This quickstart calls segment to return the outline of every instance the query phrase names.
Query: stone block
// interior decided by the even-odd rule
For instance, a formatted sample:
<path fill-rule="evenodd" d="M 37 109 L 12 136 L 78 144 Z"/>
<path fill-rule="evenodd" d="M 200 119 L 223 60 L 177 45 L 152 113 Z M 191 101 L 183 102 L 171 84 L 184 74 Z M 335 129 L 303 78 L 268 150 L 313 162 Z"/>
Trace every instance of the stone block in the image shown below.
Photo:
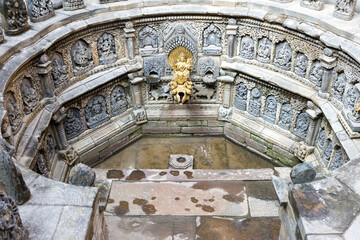
<path fill-rule="evenodd" d="M 294 184 L 298 184 L 310 182 L 314 180 L 316 175 L 316 172 L 314 168 L 311 164 L 304 162 L 305 163 L 300 163 L 293 167 L 291 172 L 290 175 L 291 179 Z"/>
<path fill-rule="evenodd" d="M 273 148 L 273 144 L 265 140 L 260 137 L 257 136 L 253 134 L 252 133 L 250 138 L 255 141 L 261 144 L 262 145 L 266 146 L 268 149 L 272 149 Z"/>
<path fill-rule="evenodd" d="M 243 136 L 230 129 L 226 127 L 224 129 L 224 133 L 225 137 L 227 137 L 228 138 L 236 143 L 242 145 L 240 144 L 244 145 L 245 141 L 245 136 Z"/>
<path fill-rule="evenodd" d="M 137 130 L 141 129 L 141 127 L 136 125 L 134 126 L 133 126 L 125 130 L 124 130 L 120 133 L 109 139 L 110 146 L 111 145 L 112 145 L 116 143 L 120 140 L 127 136 L 128 136 L 132 133 L 137 131 Z"/>
<path fill-rule="evenodd" d="M 344 238 L 340 235 L 334 235 L 331 234 L 327 235 L 308 235 L 306 236 L 306 240 L 344 240 Z M 358 235 L 354 238 L 346 238 L 345 236 L 345 239 L 349 239 L 349 240 L 353 239 L 355 240 L 360 235 Z"/>
<path fill-rule="evenodd" d="M 288 202 L 288 191 L 289 193 L 288 182 L 284 179 L 274 177 L 272 181 L 273 185 L 279 201 L 281 207 L 282 206 L 286 206 Z"/>
<path fill-rule="evenodd" d="M 263 153 L 265 153 L 267 151 L 267 147 L 249 138 L 246 138 L 245 141 L 248 146 L 255 149 L 260 152 Z"/>
<path fill-rule="evenodd" d="M 96 175 L 93 169 L 86 165 L 81 163 L 78 164 L 71 168 L 69 175 L 69 183 L 73 185 L 80 186 L 92 186 L 95 180 Z"/>
<path fill-rule="evenodd" d="M 142 132 L 145 134 L 173 134 L 180 133 L 181 129 L 180 127 L 156 127 L 145 125 L 144 125 L 142 129 Z"/>
<path fill-rule="evenodd" d="M 101 211 L 105 211 L 107 205 L 108 199 L 110 192 L 111 188 L 112 180 L 106 179 L 102 179 L 100 180 L 96 180 L 95 183 L 95 187 L 98 187 L 99 191 L 99 210 Z"/>
<path fill-rule="evenodd" d="M 223 128 L 221 127 L 183 127 L 181 130 L 182 133 L 200 134 L 213 135 L 222 135 L 223 133 Z"/>
<path fill-rule="evenodd" d="M 94 147 L 95 145 L 94 141 L 93 140 L 89 135 L 88 137 L 84 138 L 79 141 L 75 142 L 73 145 L 74 149 L 78 152 L 79 155 L 83 154 L 83 153 L 88 151 Z"/>
<path fill-rule="evenodd" d="M 264 200 L 251 197 L 249 197 L 248 200 L 249 201 L 250 215 L 252 217 L 275 217 L 279 216 L 279 204 L 277 200 Z"/>

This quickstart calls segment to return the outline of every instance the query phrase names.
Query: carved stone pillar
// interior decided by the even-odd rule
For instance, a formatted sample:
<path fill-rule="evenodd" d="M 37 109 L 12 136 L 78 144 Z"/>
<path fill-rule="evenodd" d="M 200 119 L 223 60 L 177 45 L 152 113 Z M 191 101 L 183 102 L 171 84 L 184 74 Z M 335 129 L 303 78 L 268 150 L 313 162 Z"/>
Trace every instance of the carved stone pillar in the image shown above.
<path fill-rule="evenodd" d="M 69 11 L 85 8 L 86 6 L 84 4 L 84 0 L 63 0 L 63 9 L 67 11 Z"/>
<path fill-rule="evenodd" d="M 228 55 L 230 58 L 234 56 L 235 50 L 235 46 L 237 30 L 238 26 L 236 24 L 236 20 L 234 19 L 229 19 L 228 24 L 226 27 L 226 33 L 228 40 Z"/>
<path fill-rule="evenodd" d="M 141 77 L 136 77 L 132 80 L 131 81 L 132 87 L 132 91 L 134 98 L 134 104 L 135 108 L 140 108 L 142 104 L 141 89 L 141 82 L 142 84 L 145 80 L 145 78 Z"/>
<path fill-rule="evenodd" d="M 33 22 L 38 22 L 43 21 L 50 18 L 55 15 L 54 9 L 53 8 L 53 4 L 51 0 L 27 0 L 28 12 L 30 19 Z"/>
<path fill-rule="evenodd" d="M 54 87 L 53 82 L 51 78 L 51 73 L 52 67 L 51 62 L 46 54 L 45 54 L 40 57 L 40 60 L 37 66 L 37 72 L 41 81 L 41 85 L 43 93 L 45 98 L 51 99 L 54 98 Z"/>
<path fill-rule="evenodd" d="M 333 12 L 333 16 L 340 19 L 347 21 L 351 20 L 353 17 L 355 10 L 356 2 L 358 1 L 354 0 L 337 0 L 335 3 L 334 11 Z"/>
<path fill-rule="evenodd" d="M 58 112 L 53 115 L 52 119 L 53 123 L 52 125 L 53 131 L 55 134 L 55 139 L 57 143 L 57 144 L 61 150 L 65 149 L 69 146 L 68 143 L 66 136 L 65 131 L 63 124 L 63 120 L 65 119 L 66 115 L 64 108 L 61 108 Z"/>
<path fill-rule="evenodd" d="M 319 11 L 324 9 L 325 0 L 300 0 L 300 4 L 303 8 L 304 7 L 312 9 L 317 10 Z"/>
<path fill-rule="evenodd" d="M 222 106 L 220 106 L 218 120 L 226 121 L 230 121 L 231 120 L 231 116 L 232 110 L 230 107 L 231 103 L 231 92 L 232 86 L 234 82 L 235 78 L 231 76 L 220 76 L 219 78 L 218 76 L 218 81 L 222 82 L 223 86 L 224 84 L 224 89 L 222 98 L 223 102 Z"/>
<path fill-rule="evenodd" d="M 29 29 L 30 27 L 28 23 L 28 19 L 26 7 L 25 2 L 22 0 L 0 0 L 0 12 L 2 20 L 2 24 L 6 35 L 16 35 L 21 33 Z"/>
<path fill-rule="evenodd" d="M 322 114 L 321 110 L 311 102 L 308 102 L 308 108 L 306 111 L 306 112 L 310 117 L 310 123 L 308 128 L 308 132 L 305 141 L 308 145 L 314 145 L 315 141 L 316 133 L 318 132 L 320 125 L 320 117 Z"/>
<path fill-rule="evenodd" d="M 325 97 L 329 90 L 329 85 L 331 84 L 333 76 L 333 70 L 337 64 L 336 59 L 337 61 L 336 57 L 333 57 L 333 51 L 327 48 L 324 49 L 324 54 L 320 56 L 320 58 L 322 65 L 324 69 L 324 73 L 322 79 L 321 88 L 319 94 L 321 97 L 325 98 Z"/>
<path fill-rule="evenodd" d="M 135 34 L 135 30 L 133 27 L 133 23 L 131 22 L 127 22 L 125 28 L 124 28 L 126 43 L 127 52 L 129 60 L 130 59 L 134 59 L 135 53 L 134 44 Z"/>

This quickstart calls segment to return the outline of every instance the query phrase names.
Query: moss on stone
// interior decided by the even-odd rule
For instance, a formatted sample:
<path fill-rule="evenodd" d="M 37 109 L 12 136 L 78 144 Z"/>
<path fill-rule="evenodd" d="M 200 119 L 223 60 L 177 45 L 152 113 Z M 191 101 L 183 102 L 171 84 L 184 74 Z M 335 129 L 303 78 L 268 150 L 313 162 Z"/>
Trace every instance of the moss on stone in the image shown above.
<path fill-rule="evenodd" d="M 142 134 L 142 128 L 139 129 L 130 134 L 129 137 L 130 140 Z"/>
<path fill-rule="evenodd" d="M 276 152 L 271 149 L 267 149 L 266 154 L 267 155 L 272 158 L 278 160 L 283 164 L 287 166 L 292 167 L 301 162 L 295 159 L 291 159 L 287 158 L 280 154 Z"/>
<path fill-rule="evenodd" d="M 269 149 L 272 149 L 273 148 L 273 144 L 263 139 L 262 138 L 252 134 L 251 133 L 251 137 L 250 138 L 255 141 L 265 146 Z"/>

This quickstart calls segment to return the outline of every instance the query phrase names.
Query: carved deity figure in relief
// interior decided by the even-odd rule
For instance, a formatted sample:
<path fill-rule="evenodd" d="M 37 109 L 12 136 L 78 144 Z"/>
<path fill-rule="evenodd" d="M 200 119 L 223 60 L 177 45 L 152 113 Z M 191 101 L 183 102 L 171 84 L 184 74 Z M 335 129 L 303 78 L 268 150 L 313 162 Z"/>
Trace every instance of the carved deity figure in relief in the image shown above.
<path fill-rule="evenodd" d="M 67 138 L 69 139 L 77 135 L 83 131 L 83 125 L 80 118 L 80 114 L 78 109 L 74 108 L 71 108 L 67 111 L 66 116 L 64 123 L 64 127 Z"/>
<path fill-rule="evenodd" d="M 97 96 L 90 99 L 85 108 L 85 117 L 87 121 L 87 125 L 90 129 L 96 126 L 101 124 L 109 119 L 109 115 L 107 113 L 106 99 L 102 96 Z"/>
<path fill-rule="evenodd" d="M 305 77 L 308 63 L 308 58 L 304 55 L 306 54 L 299 53 L 295 61 L 295 65 L 294 70 L 295 74 L 301 77 Z"/>
<path fill-rule="evenodd" d="M 2 12 L 3 18 L 3 26 L 6 34 L 11 35 L 19 34 L 20 33 L 28 29 L 29 27 L 28 21 L 27 18 L 28 18 L 26 8 L 25 2 L 22 0 L 2 0 L 2 6 L 0 2 L 0 11 Z"/>
<path fill-rule="evenodd" d="M 38 105 L 39 103 L 39 97 L 36 90 L 35 89 L 29 79 L 25 78 L 22 83 L 21 86 L 21 93 L 24 106 L 24 111 L 26 115 L 28 115 L 33 112 Z"/>
<path fill-rule="evenodd" d="M 249 36 L 244 36 L 241 41 L 240 50 L 240 56 L 247 59 L 253 59 L 254 55 L 254 43 L 253 39 Z"/>
<path fill-rule="evenodd" d="M 322 78 L 324 71 L 323 67 L 320 61 L 314 61 L 314 62 L 310 70 L 309 80 L 317 86 L 321 86 Z"/>
<path fill-rule="evenodd" d="M 139 47 L 142 48 L 148 47 L 157 48 L 158 46 L 158 33 L 154 28 L 149 26 L 146 26 L 140 30 L 139 33 Z"/>
<path fill-rule="evenodd" d="M 331 140 L 329 140 L 328 145 L 326 147 L 322 157 L 323 161 L 326 167 L 328 165 L 331 158 L 331 157 L 333 150 L 333 144 Z"/>
<path fill-rule="evenodd" d="M 325 145 L 325 131 L 323 128 L 319 133 L 319 134 L 317 142 L 318 147 L 322 150 L 324 149 Z"/>
<path fill-rule="evenodd" d="M 294 130 L 297 136 L 298 135 L 300 137 L 305 138 L 307 134 L 308 129 L 310 124 L 310 118 L 308 114 L 306 113 L 300 113 L 297 118 L 296 125 Z"/>
<path fill-rule="evenodd" d="M 115 43 L 114 36 L 111 34 L 105 33 L 98 39 L 97 48 L 98 46 L 99 63 L 102 65 L 109 64 L 115 62 L 117 58 L 115 47 Z"/>
<path fill-rule="evenodd" d="M 274 63 L 277 66 L 284 69 L 285 70 L 290 70 L 291 66 L 292 52 L 291 48 L 287 42 L 284 42 L 277 45 L 275 54 Z"/>
<path fill-rule="evenodd" d="M 257 58 L 258 61 L 265 63 L 269 63 L 270 61 L 272 45 L 272 42 L 267 38 L 263 38 L 259 41 L 258 45 Z"/>
<path fill-rule="evenodd" d="M 344 106 L 348 109 L 352 110 L 354 108 L 356 101 L 357 97 L 358 99 L 359 94 L 357 89 L 356 86 L 352 86 L 352 87 L 348 89 L 347 94 L 344 101 Z"/>
<path fill-rule="evenodd" d="M 245 111 L 246 109 L 247 101 L 248 89 L 245 84 L 241 82 L 241 83 L 238 84 L 236 91 L 234 106 L 240 110 Z"/>
<path fill-rule="evenodd" d="M 333 15 L 338 18 L 345 20 L 351 20 L 352 16 L 353 17 L 355 9 L 356 0 L 336 0 L 335 5 L 334 11 Z"/>
<path fill-rule="evenodd" d="M 344 73 L 340 73 L 342 74 L 337 75 L 337 77 L 334 82 L 333 87 L 333 91 L 334 97 L 338 99 L 339 100 L 341 100 L 344 92 L 345 90 L 347 79 L 346 80 L 346 75 Z"/>
<path fill-rule="evenodd" d="M 360 122 L 360 99 L 356 100 L 359 101 L 354 105 L 354 109 L 352 111 L 352 119 L 356 122 Z"/>
<path fill-rule="evenodd" d="M 330 170 L 335 170 L 340 167 L 344 164 L 345 164 L 344 157 L 341 149 L 337 149 L 339 150 L 336 150 L 331 164 Z"/>
<path fill-rule="evenodd" d="M 121 113 L 125 112 L 128 106 L 128 103 L 124 88 L 121 86 L 116 86 L 113 90 L 111 94 L 110 101 L 111 108 L 112 112 L 113 115 L 117 115 Z"/>
<path fill-rule="evenodd" d="M 291 105 L 292 104 L 285 104 L 281 107 L 280 114 L 278 125 L 283 128 L 288 130 L 290 129 L 293 115 L 293 111 Z"/>
<path fill-rule="evenodd" d="M 203 37 L 203 46 L 206 47 L 211 46 L 211 45 L 220 47 L 221 45 L 221 32 L 219 28 L 217 27 L 216 27 L 212 22 L 209 27 L 204 30 Z"/>
<path fill-rule="evenodd" d="M 56 89 L 57 88 L 68 81 L 69 81 L 69 76 L 66 69 L 66 66 L 62 64 L 59 60 L 55 58 L 52 62 L 52 65 L 51 74 L 54 81 L 54 85 Z"/>
<path fill-rule="evenodd" d="M 45 20 L 50 17 L 54 15 L 54 11 L 52 2 L 50 1 L 52 0 L 28 0 L 29 5 L 30 19 L 35 22 Z"/>
<path fill-rule="evenodd" d="M 261 93 L 258 88 L 256 88 L 256 87 L 252 89 L 250 95 L 250 99 L 248 111 L 250 114 L 256 117 L 258 117 L 260 116 L 261 104 Z"/>
<path fill-rule="evenodd" d="M 276 96 L 268 96 L 266 100 L 264 114 L 263 119 L 271 123 L 275 123 L 276 116 L 277 110 L 277 101 L 275 97 Z"/>
<path fill-rule="evenodd" d="M 38 169 L 39 173 L 45 177 L 49 177 L 49 170 L 47 165 L 48 165 L 47 161 L 43 154 L 41 153 L 40 153 L 37 158 L 36 164 Z"/>
<path fill-rule="evenodd" d="M 83 74 L 86 71 L 90 69 L 93 63 L 92 60 L 91 51 L 90 47 L 85 41 L 81 40 L 78 40 L 74 45 L 71 50 L 71 56 L 73 64 L 73 70 L 75 75 Z"/>
<path fill-rule="evenodd" d="M 16 133 L 19 129 L 22 123 L 21 118 L 21 113 L 18 105 L 16 102 L 16 100 L 12 92 L 9 92 L 6 97 L 7 101 L 6 106 L 7 114 L 11 127 L 11 131 L 14 133 Z"/>

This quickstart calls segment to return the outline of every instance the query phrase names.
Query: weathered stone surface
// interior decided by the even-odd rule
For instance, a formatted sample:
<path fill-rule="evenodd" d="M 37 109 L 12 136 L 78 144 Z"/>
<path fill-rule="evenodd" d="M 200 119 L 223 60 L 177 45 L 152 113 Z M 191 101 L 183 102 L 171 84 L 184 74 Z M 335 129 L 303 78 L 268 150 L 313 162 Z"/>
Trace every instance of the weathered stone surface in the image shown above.
<path fill-rule="evenodd" d="M 279 202 L 281 206 L 286 206 L 288 202 L 288 193 L 289 191 L 288 184 L 287 180 L 281 178 L 275 177 L 274 177 L 272 181 L 274 188 L 278 198 Z"/>
<path fill-rule="evenodd" d="M 193 156 L 189 155 L 177 154 L 173 155 L 170 155 L 169 164 L 169 168 L 172 169 L 193 169 L 194 160 Z"/>
<path fill-rule="evenodd" d="M 92 169 L 88 166 L 84 164 L 79 163 L 72 168 L 69 175 L 69 183 L 73 185 L 82 186 L 92 186 L 95 180 L 96 175 L 95 174 L 94 170 Z"/>
<path fill-rule="evenodd" d="M 307 163 L 300 163 L 293 167 L 292 170 L 290 174 L 291 179 L 294 184 L 299 184 L 313 181 L 315 179 L 316 173 L 315 169 L 314 168 L 311 164 Z"/>
<path fill-rule="evenodd" d="M 98 178 L 95 182 L 95 187 L 98 187 L 99 189 L 99 209 L 100 211 L 104 211 L 106 207 L 108 200 L 108 199 L 110 192 L 112 181 L 113 180 L 105 179 L 98 180 Z"/>
<path fill-rule="evenodd" d="M 360 176 L 360 158 L 353 160 L 343 166 L 337 170 L 335 172 L 335 177 L 339 179 L 341 181 L 348 187 L 352 190 L 359 195 L 360 195 L 360 179 L 353 176 Z"/>

